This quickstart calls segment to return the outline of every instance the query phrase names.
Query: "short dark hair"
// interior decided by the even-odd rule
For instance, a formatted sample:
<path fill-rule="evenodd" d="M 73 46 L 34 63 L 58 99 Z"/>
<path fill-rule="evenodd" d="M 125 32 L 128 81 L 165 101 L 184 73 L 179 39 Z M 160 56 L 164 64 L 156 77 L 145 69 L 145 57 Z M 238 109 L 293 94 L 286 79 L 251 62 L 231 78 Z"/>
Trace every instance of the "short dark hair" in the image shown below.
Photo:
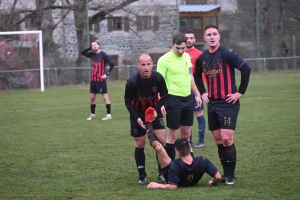
<path fill-rule="evenodd" d="M 92 45 L 92 43 L 96 42 L 100 47 L 100 45 L 98 41 L 92 41 L 90 44 L 90 48 Z"/>
<path fill-rule="evenodd" d="M 195 34 L 192 30 L 188 30 L 184 33 L 187 34 L 194 34 L 195 36 Z"/>
<path fill-rule="evenodd" d="M 175 149 L 179 152 L 181 156 L 186 156 L 190 154 L 190 146 L 189 142 L 187 138 L 180 138 L 176 140 L 175 143 Z"/>
<path fill-rule="evenodd" d="M 180 45 L 182 43 L 187 43 L 187 36 L 186 38 L 185 34 L 181 33 L 176 33 L 178 34 L 173 35 L 172 40 L 172 44 L 175 44 Z"/>
<path fill-rule="evenodd" d="M 213 25 L 206 25 L 204 31 L 205 31 L 210 28 L 214 28 L 218 31 L 219 31 L 217 26 Z"/>

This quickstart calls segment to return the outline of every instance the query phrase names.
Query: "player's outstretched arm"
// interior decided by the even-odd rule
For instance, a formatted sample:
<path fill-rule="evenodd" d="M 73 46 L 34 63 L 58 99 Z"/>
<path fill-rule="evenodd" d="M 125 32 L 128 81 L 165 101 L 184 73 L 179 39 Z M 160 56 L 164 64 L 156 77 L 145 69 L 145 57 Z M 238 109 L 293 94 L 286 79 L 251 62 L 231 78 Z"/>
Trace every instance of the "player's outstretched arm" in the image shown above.
<path fill-rule="evenodd" d="M 148 188 L 153 188 L 168 189 L 176 189 L 177 187 L 177 185 L 167 184 L 162 184 L 154 182 L 150 182 L 147 187 Z"/>
<path fill-rule="evenodd" d="M 207 185 L 213 186 L 217 186 L 221 179 L 221 175 L 218 171 L 215 175 L 213 180 L 212 181 L 208 181 Z"/>

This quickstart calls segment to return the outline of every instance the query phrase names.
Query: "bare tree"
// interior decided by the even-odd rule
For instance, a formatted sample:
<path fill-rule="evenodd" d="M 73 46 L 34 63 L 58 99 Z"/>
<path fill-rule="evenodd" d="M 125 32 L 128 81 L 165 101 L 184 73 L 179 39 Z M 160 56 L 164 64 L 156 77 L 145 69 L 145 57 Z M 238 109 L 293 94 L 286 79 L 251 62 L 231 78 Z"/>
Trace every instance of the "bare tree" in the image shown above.
<path fill-rule="evenodd" d="M 89 23 L 97 22 L 99 23 L 107 18 L 110 14 L 111 13 L 117 10 L 119 10 L 138 0 L 129 0 L 117 1 L 105 0 L 94 3 L 96 2 L 90 1 L 89 2 L 89 10 L 91 10 L 95 12 L 93 16 L 89 18 Z M 87 16 L 86 9 L 86 5 L 84 1 L 75 1 L 74 8 L 75 24 L 77 36 L 78 45 L 78 49 L 81 50 L 87 47 L 88 43 L 87 36 L 87 29 L 86 27 L 90 25 L 88 24 L 87 23 Z M 76 61 L 76 66 L 80 66 L 82 62 L 83 57 L 79 56 Z M 95 39 L 90 35 L 91 39 L 91 41 Z"/>
<path fill-rule="evenodd" d="M 0 1 L 0 8 L 9 8 L 9 12 L 5 15 L 1 15 L 1 21 L 0 31 L 8 31 L 17 30 L 17 26 L 24 22 L 30 22 L 32 29 L 38 29 L 43 31 L 43 41 L 45 49 L 53 53 L 57 47 L 53 41 L 53 31 L 62 20 L 72 11 L 74 12 L 74 21 L 76 30 L 78 45 L 78 49 L 83 49 L 87 44 L 87 16 L 86 1 L 82 0 L 72 2 L 68 0 L 63 0 L 59 1 L 53 0 L 34 0 L 32 1 L 16 0 L 7 1 Z M 90 21 L 99 21 L 105 20 L 107 15 L 116 10 L 121 9 L 134 2 L 139 0 L 131 0 L 111 1 L 107 0 L 101 1 L 93 1 L 89 0 L 88 9 L 92 10 L 96 13 L 91 17 Z M 52 17 L 52 11 L 56 9 L 62 9 L 65 11 L 65 15 L 55 24 Z M 81 61 L 79 57 L 76 63 L 80 65 Z M 48 55 L 46 51 L 44 55 Z"/>

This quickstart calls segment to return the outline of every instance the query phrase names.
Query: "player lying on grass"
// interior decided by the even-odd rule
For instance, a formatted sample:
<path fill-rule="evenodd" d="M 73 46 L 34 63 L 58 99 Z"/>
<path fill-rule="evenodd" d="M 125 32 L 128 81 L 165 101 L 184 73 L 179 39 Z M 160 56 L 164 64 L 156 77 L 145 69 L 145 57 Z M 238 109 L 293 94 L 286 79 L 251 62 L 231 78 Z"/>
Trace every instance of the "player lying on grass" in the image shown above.
<path fill-rule="evenodd" d="M 158 160 L 165 178 L 167 180 L 167 184 L 161 184 L 154 182 L 148 184 L 147 188 L 153 188 L 174 189 L 180 186 L 192 186 L 197 184 L 205 173 L 206 173 L 212 177 L 214 177 L 212 181 L 208 181 L 207 185 L 214 186 L 218 185 L 221 179 L 221 175 L 218 171 L 216 167 L 206 158 L 202 156 L 192 157 L 190 152 L 191 148 L 189 141 L 185 138 L 180 138 L 175 141 L 175 148 L 178 158 L 172 161 L 168 156 L 163 146 L 158 141 L 158 139 L 153 130 L 152 121 L 152 117 L 154 113 L 154 109 L 150 107 L 145 111 L 146 131 L 151 145 L 157 154 Z"/>

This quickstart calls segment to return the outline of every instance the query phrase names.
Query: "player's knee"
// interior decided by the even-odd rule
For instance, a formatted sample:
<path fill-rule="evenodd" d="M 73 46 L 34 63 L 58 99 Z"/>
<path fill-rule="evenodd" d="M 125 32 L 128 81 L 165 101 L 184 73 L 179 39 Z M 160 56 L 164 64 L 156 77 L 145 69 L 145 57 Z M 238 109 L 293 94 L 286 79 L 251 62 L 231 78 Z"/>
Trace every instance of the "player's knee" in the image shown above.
<path fill-rule="evenodd" d="M 227 138 L 223 138 L 222 141 L 224 146 L 229 146 L 233 144 L 233 139 L 229 137 L 225 137 Z"/>
<path fill-rule="evenodd" d="M 175 137 L 169 137 L 168 135 L 167 142 L 168 143 L 174 144 L 177 138 Z"/>
<path fill-rule="evenodd" d="M 146 142 L 147 141 L 141 140 L 137 140 L 136 138 L 135 142 L 135 146 L 138 148 L 145 148 Z"/>

